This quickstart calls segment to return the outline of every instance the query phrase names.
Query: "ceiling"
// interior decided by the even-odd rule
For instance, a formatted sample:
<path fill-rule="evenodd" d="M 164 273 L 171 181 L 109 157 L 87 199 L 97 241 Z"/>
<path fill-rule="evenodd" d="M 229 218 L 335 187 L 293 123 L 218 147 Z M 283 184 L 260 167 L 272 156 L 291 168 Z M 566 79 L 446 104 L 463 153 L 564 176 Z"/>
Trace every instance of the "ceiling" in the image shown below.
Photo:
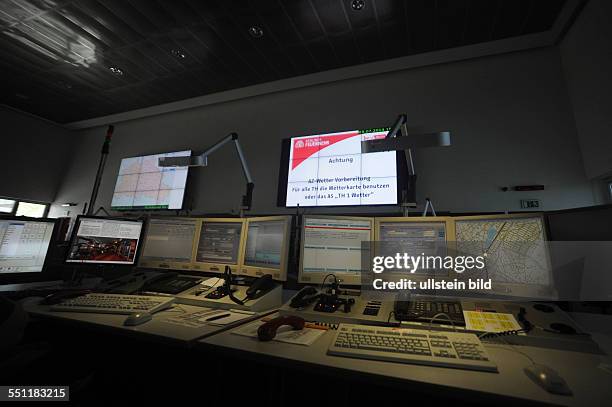
<path fill-rule="evenodd" d="M 567 0 L 215 0 L 0 0 L 0 68 L 2 87 L 0 103 L 60 123 L 68 123 L 327 70 L 542 32 L 551 30 Z"/>

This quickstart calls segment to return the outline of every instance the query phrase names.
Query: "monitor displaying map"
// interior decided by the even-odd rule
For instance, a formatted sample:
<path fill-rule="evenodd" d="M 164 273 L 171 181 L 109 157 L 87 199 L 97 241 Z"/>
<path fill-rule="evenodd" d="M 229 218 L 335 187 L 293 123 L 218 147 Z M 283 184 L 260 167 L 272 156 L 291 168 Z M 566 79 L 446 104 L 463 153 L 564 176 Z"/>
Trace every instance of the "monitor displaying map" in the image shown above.
<path fill-rule="evenodd" d="M 489 279 L 495 284 L 501 285 L 508 284 L 547 286 L 551 284 L 551 270 L 543 218 L 539 216 L 525 217 L 514 217 L 510 215 L 506 217 L 502 216 L 497 217 L 460 218 L 455 221 L 457 253 L 484 256 L 485 260 L 485 268 L 480 271 L 473 271 L 470 277 L 478 277 Z M 473 275 L 480 272 L 480 276 Z"/>
<path fill-rule="evenodd" d="M 188 167 L 159 167 L 158 160 L 162 157 L 168 157 L 191 156 L 191 150 L 127 158 L 122 159 L 112 200 L 111 208 L 115 210 L 164 209 L 177 210 L 182 208 L 188 172 Z"/>

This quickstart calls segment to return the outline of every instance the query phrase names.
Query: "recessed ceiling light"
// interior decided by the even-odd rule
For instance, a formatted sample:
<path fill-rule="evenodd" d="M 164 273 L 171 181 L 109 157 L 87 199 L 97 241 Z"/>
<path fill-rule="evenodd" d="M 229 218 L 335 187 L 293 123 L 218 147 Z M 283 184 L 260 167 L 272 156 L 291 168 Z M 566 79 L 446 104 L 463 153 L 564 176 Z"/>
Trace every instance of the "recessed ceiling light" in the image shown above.
<path fill-rule="evenodd" d="M 362 10 L 365 6 L 365 0 L 353 0 L 351 4 L 352 9 L 356 11 L 358 11 Z"/>
<path fill-rule="evenodd" d="M 179 49 L 173 49 L 170 51 L 172 55 L 179 59 L 184 59 L 186 58 L 186 54 L 184 52 Z"/>
<path fill-rule="evenodd" d="M 261 27 L 257 26 L 251 26 L 248 31 L 251 36 L 255 38 L 259 38 L 263 36 L 264 34 L 263 30 Z"/>
<path fill-rule="evenodd" d="M 120 68 L 115 66 L 112 66 L 108 68 L 112 73 L 118 76 L 121 76 L 125 73 Z"/>

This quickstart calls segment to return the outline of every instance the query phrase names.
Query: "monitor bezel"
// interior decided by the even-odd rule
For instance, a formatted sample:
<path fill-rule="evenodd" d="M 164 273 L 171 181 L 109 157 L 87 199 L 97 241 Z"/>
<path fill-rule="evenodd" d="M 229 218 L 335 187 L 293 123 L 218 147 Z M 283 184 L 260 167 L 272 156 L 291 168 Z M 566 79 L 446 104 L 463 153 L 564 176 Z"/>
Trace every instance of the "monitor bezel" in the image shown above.
<path fill-rule="evenodd" d="M 246 231 L 245 232 L 246 219 L 242 218 L 233 218 L 213 217 L 211 218 L 197 218 L 198 222 L 197 223 L 195 243 L 193 247 L 192 253 L 191 270 L 200 272 L 218 274 L 223 274 L 227 265 L 233 273 L 237 274 L 242 264 Z M 202 226 L 205 222 L 212 223 L 241 223 L 241 228 L 237 262 L 235 264 L 211 262 L 201 262 L 197 261 L 197 254 L 200 243 Z"/>
<path fill-rule="evenodd" d="M 64 264 L 68 266 L 108 267 L 126 268 L 131 268 L 136 267 L 139 261 L 139 257 L 142 250 L 143 244 L 142 244 L 145 227 L 145 220 L 140 218 L 113 217 L 109 217 L 90 215 L 78 215 L 72 230 L 71 238 L 69 242 L 69 245 L 64 258 Z M 97 219 L 121 221 L 136 222 L 140 222 L 142 225 L 140 232 L 135 255 L 133 263 L 95 262 L 69 260 L 70 252 L 75 242 L 82 219 Z"/>
<path fill-rule="evenodd" d="M 51 223 L 53 224 L 51 236 L 41 271 L 35 272 L 0 273 L 0 285 L 15 284 L 43 281 L 48 280 L 50 276 L 51 253 L 55 242 L 54 238 L 58 222 L 57 219 L 49 218 L 35 218 L 29 217 L 8 215 L 0 214 L 0 221 L 6 220 L 13 221 L 38 222 Z"/>
<path fill-rule="evenodd" d="M 290 243 L 292 216 L 290 215 L 281 215 L 283 216 L 251 217 L 246 219 L 242 263 L 238 274 L 253 277 L 260 277 L 266 274 L 271 274 L 273 279 L 278 281 L 287 282 L 289 249 Z M 281 248 L 281 259 L 279 268 L 257 266 L 253 266 L 246 264 L 246 254 L 249 226 L 251 222 L 272 222 L 275 221 L 285 221 L 283 244 Z"/>
<path fill-rule="evenodd" d="M 303 268 L 306 218 L 325 219 L 356 220 L 366 220 L 370 222 L 370 243 L 374 236 L 375 217 L 345 216 L 341 216 L 309 214 L 310 215 L 302 215 L 300 237 L 300 257 L 298 275 L 298 283 L 313 284 L 322 284 L 326 276 L 331 273 L 308 273 L 308 279 L 305 278 Z M 361 274 L 348 276 L 341 274 L 336 276 L 341 280 L 341 284 L 345 286 L 361 286 Z"/>
<path fill-rule="evenodd" d="M 447 251 L 447 253 L 453 253 L 455 246 L 455 231 L 453 218 L 448 216 L 416 216 L 412 217 L 375 217 L 375 228 L 374 241 L 377 242 L 380 240 L 380 225 L 386 223 L 411 223 L 415 224 L 422 223 L 444 223 L 446 231 L 445 236 Z M 450 272 L 443 276 L 443 273 L 438 273 L 434 276 L 430 275 L 416 274 L 410 274 L 410 279 L 416 281 L 425 280 L 433 278 L 437 279 L 450 277 Z M 374 251 L 376 247 L 374 244 Z"/>
<path fill-rule="evenodd" d="M 277 206 L 285 208 L 345 208 L 368 207 L 386 207 L 401 205 L 403 197 L 403 190 L 407 194 L 406 199 L 416 202 L 416 192 L 410 189 L 410 184 L 408 174 L 408 165 L 406 161 L 406 153 L 403 151 L 396 151 L 396 203 L 341 205 L 303 205 L 287 206 L 287 194 L 291 141 L 293 138 L 306 137 L 362 130 L 391 129 L 386 127 L 362 129 L 338 130 L 330 132 L 321 132 L 310 134 L 297 135 L 292 137 L 283 138 L 281 141 L 281 153 L 277 191 Z"/>
<path fill-rule="evenodd" d="M 199 223 L 197 218 L 168 216 L 168 217 L 159 216 L 155 217 L 150 217 L 146 223 L 143 239 L 142 251 L 139 258 L 138 267 L 143 268 L 178 270 L 188 271 L 192 270 L 192 263 L 194 246 L 196 245 L 196 238 L 199 234 Z M 185 262 L 169 261 L 147 260 L 143 260 L 146 247 L 147 239 L 151 222 L 158 221 L 174 221 L 189 221 L 194 223 L 194 236 L 193 236 L 189 259 Z"/>
<path fill-rule="evenodd" d="M 495 283 L 499 287 L 510 289 L 511 293 L 494 291 L 471 291 L 479 296 L 476 298 L 497 298 L 506 299 L 510 298 L 514 299 L 537 300 L 553 300 L 557 298 L 558 294 L 554 286 L 554 278 L 552 270 L 552 264 L 549 246 L 548 231 L 545 214 L 542 212 L 521 212 L 523 213 L 478 215 L 474 216 L 463 216 L 451 217 L 454 223 L 455 233 L 455 246 L 457 243 L 456 232 L 457 228 L 456 225 L 457 221 L 482 220 L 503 219 L 540 218 L 542 225 L 544 246 L 546 253 L 546 259 L 548 266 L 548 277 L 551 285 L 512 283 Z"/>

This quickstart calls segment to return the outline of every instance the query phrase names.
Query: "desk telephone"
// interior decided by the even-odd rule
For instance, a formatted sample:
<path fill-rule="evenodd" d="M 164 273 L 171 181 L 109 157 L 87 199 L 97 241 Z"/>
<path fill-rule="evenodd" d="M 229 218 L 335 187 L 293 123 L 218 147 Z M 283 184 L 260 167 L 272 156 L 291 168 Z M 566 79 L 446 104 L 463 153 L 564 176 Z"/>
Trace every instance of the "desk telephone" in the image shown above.
<path fill-rule="evenodd" d="M 224 279 L 224 284 L 206 296 L 206 298 L 213 299 L 219 299 L 229 295 L 231 300 L 240 305 L 244 305 L 247 301 L 259 298 L 276 286 L 271 274 L 266 274 L 258 278 L 251 283 L 246 291 L 246 297 L 243 299 L 239 299 L 234 296 L 235 289 L 231 287 L 232 283 L 232 273 L 230 267 L 226 266 L 223 277 Z"/>

